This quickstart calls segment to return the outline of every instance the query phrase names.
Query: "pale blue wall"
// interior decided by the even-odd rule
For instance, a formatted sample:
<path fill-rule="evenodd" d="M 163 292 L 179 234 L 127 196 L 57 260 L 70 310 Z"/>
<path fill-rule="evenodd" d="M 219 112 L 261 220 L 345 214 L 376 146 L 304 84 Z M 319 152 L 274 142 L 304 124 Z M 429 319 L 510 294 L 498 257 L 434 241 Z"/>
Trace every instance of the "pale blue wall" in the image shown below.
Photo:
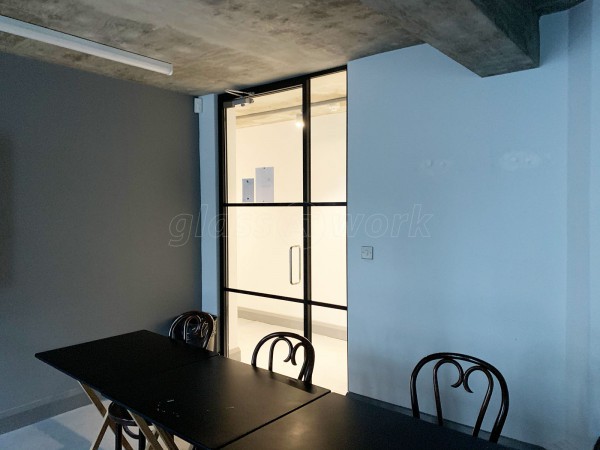
<path fill-rule="evenodd" d="M 349 298 L 349 390 L 404 406 L 410 405 L 408 385 L 411 368 L 425 354 L 443 350 L 470 353 L 493 362 L 504 374 L 510 386 L 511 406 L 503 435 L 553 448 L 589 448 L 600 431 L 600 278 L 600 51 L 600 1 L 588 0 L 572 10 L 542 18 L 542 68 L 483 80 L 426 45 L 360 59 L 349 64 L 348 278 Z M 200 141 L 202 216 L 209 221 L 216 214 L 217 194 L 216 96 L 205 96 L 200 117 Z M 218 312 L 218 242 L 208 227 L 202 237 L 203 285 L 203 309 Z M 446 411 L 458 421 L 472 422 L 458 397 Z M 370 262 L 359 258 L 361 245 L 374 245 L 376 258 Z"/>
<path fill-rule="evenodd" d="M 199 114 L 199 129 L 200 181 L 201 185 L 200 194 L 201 201 L 200 214 L 197 231 L 197 236 L 201 236 L 202 270 L 202 310 L 219 315 L 219 250 L 217 233 L 218 195 L 218 136 L 217 95 L 207 95 L 200 98 L 202 109 Z"/>
<path fill-rule="evenodd" d="M 590 318 L 591 326 L 590 341 L 589 382 L 591 390 L 590 395 L 590 405 L 592 405 L 589 421 L 589 428 L 588 433 L 597 435 L 600 422 L 600 19 L 600 2 L 596 0 L 591 4 L 584 4 L 586 8 L 581 8 L 581 14 L 594 19 L 590 37 L 591 41 L 590 51 L 591 59 L 591 91 L 590 96 L 591 102 L 590 177 L 590 300 Z"/>
<path fill-rule="evenodd" d="M 349 63 L 349 148 L 348 195 L 350 220 L 348 245 L 349 339 L 349 377 L 350 391 L 409 407 L 409 377 L 414 364 L 428 352 L 453 351 L 476 355 L 495 364 L 504 374 L 510 387 L 511 405 L 504 435 L 554 448 L 591 448 L 593 437 L 600 432 L 597 409 L 600 402 L 590 401 L 592 381 L 598 380 L 598 352 L 589 336 L 598 337 L 600 312 L 591 304 L 592 293 L 598 294 L 597 281 L 591 279 L 591 268 L 598 269 L 598 116 L 600 7 L 590 0 L 571 11 L 542 18 L 542 65 L 539 69 L 482 79 L 426 45 L 373 56 Z M 395 216 L 409 220 L 396 229 L 377 234 L 375 215 L 391 224 Z M 469 421 L 458 399 L 447 411 L 458 421 Z M 360 260 L 360 245 L 374 245 L 374 261 Z M 597 166 L 589 171 L 592 159 Z M 590 209 L 590 198 L 597 210 Z"/>
<path fill-rule="evenodd" d="M 591 315 L 591 258 L 590 198 L 591 176 L 591 134 L 593 126 L 591 114 L 592 110 L 592 86 L 600 81 L 594 82 L 592 75 L 592 44 L 591 36 L 593 29 L 593 3 L 588 2 L 572 11 L 569 15 L 569 47 L 568 56 L 569 68 L 568 91 L 567 194 L 567 291 L 566 312 L 567 386 L 567 395 L 571 400 L 566 406 L 567 421 L 566 426 L 567 434 L 571 436 L 584 436 L 588 427 L 589 413 L 596 409 L 591 401 L 590 370 L 591 328 L 593 319 Z"/>

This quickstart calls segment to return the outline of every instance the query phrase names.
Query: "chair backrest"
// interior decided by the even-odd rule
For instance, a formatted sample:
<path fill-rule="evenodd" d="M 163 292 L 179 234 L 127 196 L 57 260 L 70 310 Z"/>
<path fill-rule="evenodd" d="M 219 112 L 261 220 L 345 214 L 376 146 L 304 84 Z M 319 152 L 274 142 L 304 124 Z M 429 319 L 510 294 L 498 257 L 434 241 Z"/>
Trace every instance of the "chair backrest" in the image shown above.
<path fill-rule="evenodd" d="M 488 385 L 473 431 L 473 436 L 477 437 L 493 393 L 495 377 L 500 387 L 501 393 L 501 399 L 499 411 L 491 431 L 490 442 L 497 442 L 503 427 L 508 412 L 509 402 L 508 388 L 505 380 L 501 373 L 492 365 L 480 359 L 459 353 L 435 353 L 422 358 L 412 372 L 410 383 L 411 400 L 413 416 L 419 419 L 420 415 L 416 385 L 417 377 L 422 367 L 429 362 L 437 361 L 433 368 L 433 384 L 438 424 L 443 425 L 443 420 L 438 379 L 438 369 L 445 364 L 451 364 L 458 370 L 458 379 L 451 387 L 457 388 L 462 385 L 467 392 L 472 393 L 469 383 L 469 378 L 471 374 L 477 371 L 481 372 L 487 377 Z M 465 371 L 460 362 L 470 363 Z"/>
<path fill-rule="evenodd" d="M 304 350 L 304 361 L 297 379 L 311 383 L 315 360 L 315 353 L 314 348 L 309 340 L 302 336 L 295 333 L 287 332 L 274 332 L 264 337 L 259 341 L 254 350 L 251 361 L 251 365 L 257 367 L 257 359 L 260 348 L 268 341 L 273 340 L 270 346 L 269 355 L 268 370 L 273 371 L 273 359 L 275 346 L 280 342 L 285 342 L 288 347 L 288 355 L 284 358 L 284 362 L 290 362 L 294 365 L 297 365 L 296 359 L 297 351 L 302 346 Z M 293 340 L 299 341 L 293 345 Z"/>
<path fill-rule="evenodd" d="M 199 311 L 189 311 L 176 317 L 171 325 L 169 332 L 169 337 L 201 348 L 206 349 L 211 338 L 215 327 L 215 323 L 211 314 Z"/>

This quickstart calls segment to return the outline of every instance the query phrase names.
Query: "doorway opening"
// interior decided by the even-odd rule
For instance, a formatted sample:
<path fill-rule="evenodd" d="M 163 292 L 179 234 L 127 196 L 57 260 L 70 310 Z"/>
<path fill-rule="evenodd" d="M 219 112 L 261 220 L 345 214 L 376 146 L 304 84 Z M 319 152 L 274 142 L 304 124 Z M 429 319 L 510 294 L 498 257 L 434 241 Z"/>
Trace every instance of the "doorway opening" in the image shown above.
<path fill-rule="evenodd" d="M 346 196 L 346 112 L 347 108 L 345 67 L 269 85 L 224 94 L 219 97 L 221 140 L 221 202 L 220 209 L 223 225 L 221 232 L 221 347 L 226 356 L 249 363 L 255 344 L 265 335 L 274 331 L 291 331 L 305 336 L 312 342 L 316 352 L 313 383 L 343 393 L 347 391 Z M 285 356 L 281 347 L 282 355 L 275 354 L 274 371 L 297 377 L 298 368 L 282 362 Z"/>

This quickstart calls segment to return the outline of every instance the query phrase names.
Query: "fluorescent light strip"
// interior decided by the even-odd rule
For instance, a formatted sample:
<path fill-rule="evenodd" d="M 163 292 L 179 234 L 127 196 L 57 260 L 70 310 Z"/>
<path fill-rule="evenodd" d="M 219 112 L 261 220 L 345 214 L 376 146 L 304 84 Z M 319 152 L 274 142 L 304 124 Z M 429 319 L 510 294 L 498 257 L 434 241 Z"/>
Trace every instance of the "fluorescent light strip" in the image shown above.
<path fill-rule="evenodd" d="M 172 64 L 147 57 L 101 44 L 88 40 L 35 25 L 13 19 L 8 17 L 0 16 L 0 31 L 39 41 L 106 59 L 171 76 L 173 72 Z"/>

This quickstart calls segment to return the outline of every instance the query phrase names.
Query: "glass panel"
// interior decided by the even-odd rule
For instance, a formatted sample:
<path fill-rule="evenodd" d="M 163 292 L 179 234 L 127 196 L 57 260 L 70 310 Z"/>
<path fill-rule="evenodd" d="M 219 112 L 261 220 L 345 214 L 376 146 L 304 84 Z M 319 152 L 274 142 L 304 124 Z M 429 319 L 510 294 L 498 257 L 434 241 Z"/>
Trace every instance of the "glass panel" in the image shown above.
<path fill-rule="evenodd" d="M 311 202 L 346 202 L 346 72 L 343 71 L 311 79 Z"/>
<path fill-rule="evenodd" d="M 313 384 L 328 388 L 337 393 L 346 394 L 348 389 L 347 374 L 347 311 L 312 306 L 313 345 L 316 355 L 313 376 Z"/>
<path fill-rule="evenodd" d="M 311 250 L 312 264 L 312 300 L 322 302 L 346 306 L 347 302 L 346 250 L 346 207 L 311 207 L 312 228 L 311 232 L 312 236 L 311 240 L 312 246 Z"/>
<path fill-rule="evenodd" d="M 228 248 L 228 276 L 227 287 L 297 298 L 303 298 L 303 270 L 302 251 L 303 240 L 302 219 L 303 215 L 301 207 L 232 207 L 228 208 L 228 228 L 227 232 Z"/>
<path fill-rule="evenodd" d="M 270 333 L 277 331 L 288 331 L 303 335 L 303 305 L 298 303 L 233 293 L 228 293 L 229 315 L 228 340 L 229 346 L 229 357 L 250 364 L 252 354 L 256 345 L 260 339 Z M 283 363 L 284 356 L 284 345 L 278 345 L 275 352 L 274 371 L 296 378 L 299 374 L 300 366 L 294 366 L 290 363 Z M 268 359 L 269 347 L 265 345 L 261 350 L 257 363 L 259 367 L 268 368 Z M 303 359 L 303 354 L 299 352 L 299 356 Z"/>
<path fill-rule="evenodd" d="M 253 179 L 253 202 L 303 202 L 303 156 L 302 109 L 302 88 L 295 88 L 284 91 L 254 97 L 254 103 L 243 106 L 237 106 L 227 109 L 227 157 L 228 203 L 244 203 L 244 193 L 243 180 Z M 273 189 L 269 188 L 269 181 L 261 182 L 261 175 L 257 173 L 257 169 L 266 168 L 273 168 Z"/>

